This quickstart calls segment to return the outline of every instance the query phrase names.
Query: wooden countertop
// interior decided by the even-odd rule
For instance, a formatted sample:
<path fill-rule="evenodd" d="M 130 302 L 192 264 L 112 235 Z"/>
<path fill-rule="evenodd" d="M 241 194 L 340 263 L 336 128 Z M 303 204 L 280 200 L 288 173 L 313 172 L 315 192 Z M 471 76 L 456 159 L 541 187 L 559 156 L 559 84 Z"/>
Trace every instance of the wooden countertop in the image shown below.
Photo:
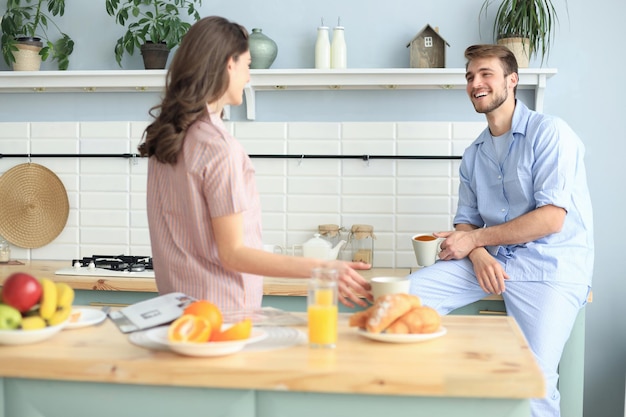
<path fill-rule="evenodd" d="M 134 384 L 314 392 L 448 397 L 515 398 L 542 397 L 544 392 L 543 377 L 515 321 L 510 317 L 444 316 L 443 324 L 449 332 L 443 337 L 415 344 L 391 344 L 372 341 L 357 334 L 356 329 L 347 327 L 347 315 L 341 315 L 338 345 L 334 350 L 315 350 L 303 345 L 278 350 L 255 352 L 241 352 L 230 356 L 211 358 L 190 358 L 163 351 L 153 351 L 134 345 L 108 320 L 101 326 L 63 331 L 47 341 L 25 346 L 0 346 L 0 377 L 101 382 L 119 384 Z"/>
<path fill-rule="evenodd" d="M 146 292 L 158 292 L 153 278 L 98 277 L 92 276 L 55 275 L 55 271 L 69 266 L 71 261 L 32 260 L 34 261 L 22 261 L 25 265 L 16 265 L 0 264 L 0 283 L 13 272 L 26 272 L 38 278 L 47 278 L 68 283 L 75 289 L 82 290 L 123 291 Z M 307 296 L 307 279 L 297 278 L 286 278 L 264 277 L 264 295 L 287 296 Z M 410 268 L 373 268 L 369 270 L 359 271 L 364 278 L 369 279 L 375 276 L 405 276 L 412 272 Z M 502 296 L 490 295 L 484 299 L 500 300 Z"/>

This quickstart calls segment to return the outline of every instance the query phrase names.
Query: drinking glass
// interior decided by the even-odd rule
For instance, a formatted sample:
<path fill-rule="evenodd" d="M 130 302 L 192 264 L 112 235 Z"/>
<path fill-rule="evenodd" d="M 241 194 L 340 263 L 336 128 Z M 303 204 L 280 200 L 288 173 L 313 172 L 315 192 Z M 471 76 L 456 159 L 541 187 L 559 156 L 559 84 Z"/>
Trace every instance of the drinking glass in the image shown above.
<path fill-rule="evenodd" d="M 312 276 L 309 283 L 308 290 L 307 304 L 308 320 L 308 332 L 309 346 L 313 348 L 334 348 L 337 342 L 338 306 L 338 270 L 330 269 L 317 268 L 312 271 Z"/>

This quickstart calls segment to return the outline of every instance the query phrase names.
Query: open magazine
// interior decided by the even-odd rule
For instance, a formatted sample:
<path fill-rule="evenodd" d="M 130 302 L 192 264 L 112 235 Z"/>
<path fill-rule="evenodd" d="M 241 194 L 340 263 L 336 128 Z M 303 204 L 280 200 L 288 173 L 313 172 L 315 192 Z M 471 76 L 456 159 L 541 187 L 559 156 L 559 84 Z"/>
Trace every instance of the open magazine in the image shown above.
<path fill-rule="evenodd" d="M 107 314 L 122 333 L 129 333 L 168 324 L 182 315 L 185 308 L 196 299 L 179 292 L 162 295 L 130 305 L 119 310 L 112 311 Z M 297 326 L 306 324 L 306 319 L 282 310 L 270 307 L 265 307 L 251 310 L 222 311 L 224 323 L 234 323 L 249 317 L 255 326 Z"/>

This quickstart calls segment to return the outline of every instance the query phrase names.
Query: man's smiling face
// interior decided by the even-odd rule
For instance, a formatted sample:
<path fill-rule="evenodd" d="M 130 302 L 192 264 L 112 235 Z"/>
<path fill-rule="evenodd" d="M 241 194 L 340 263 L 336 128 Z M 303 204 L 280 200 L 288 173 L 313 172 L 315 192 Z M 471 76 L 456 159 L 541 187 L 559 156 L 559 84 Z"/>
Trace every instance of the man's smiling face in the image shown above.
<path fill-rule="evenodd" d="M 497 109 L 509 98 L 509 94 L 513 94 L 512 90 L 514 85 L 510 86 L 511 79 L 511 75 L 505 75 L 499 59 L 495 58 L 481 58 L 473 60 L 468 64 L 466 75 L 467 84 L 466 90 L 475 109 L 479 113 L 487 114 Z"/>

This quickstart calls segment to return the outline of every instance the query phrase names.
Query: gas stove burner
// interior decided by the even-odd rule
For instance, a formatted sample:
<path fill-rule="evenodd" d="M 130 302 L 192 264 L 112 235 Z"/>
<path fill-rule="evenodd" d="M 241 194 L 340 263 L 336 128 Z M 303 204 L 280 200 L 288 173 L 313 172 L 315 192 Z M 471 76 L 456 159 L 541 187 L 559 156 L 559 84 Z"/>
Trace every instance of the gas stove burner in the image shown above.
<path fill-rule="evenodd" d="M 94 255 L 90 257 L 84 257 L 80 260 L 73 260 L 72 265 L 76 268 L 85 267 L 94 269 L 98 268 L 117 271 L 142 272 L 146 270 L 152 270 L 152 258 L 145 256 L 130 256 L 120 255 L 116 256 L 104 255 Z"/>

